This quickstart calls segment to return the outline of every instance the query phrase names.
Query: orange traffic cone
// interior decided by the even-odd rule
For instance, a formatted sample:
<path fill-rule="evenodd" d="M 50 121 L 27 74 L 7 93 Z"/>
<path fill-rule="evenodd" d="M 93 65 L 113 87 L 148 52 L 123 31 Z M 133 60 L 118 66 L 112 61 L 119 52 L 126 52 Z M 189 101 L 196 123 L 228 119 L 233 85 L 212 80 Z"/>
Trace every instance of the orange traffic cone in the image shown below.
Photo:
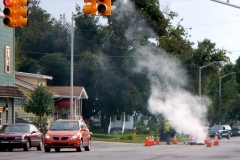
<path fill-rule="evenodd" d="M 208 133 L 204 141 L 204 144 L 207 144 L 208 138 Z"/>
<path fill-rule="evenodd" d="M 214 144 L 212 145 L 217 146 L 219 145 L 218 134 L 217 132 L 215 135 L 214 142 Z"/>
<path fill-rule="evenodd" d="M 158 135 L 157 134 L 156 141 L 155 145 L 156 143 L 156 145 L 160 145 L 160 139 Z"/>
<path fill-rule="evenodd" d="M 153 143 L 152 145 L 156 144 L 155 143 L 155 139 L 153 134 L 152 136 L 153 140 L 152 144 Z"/>
<path fill-rule="evenodd" d="M 211 140 L 210 136 L 208 134 L 208 139 L 206 143 L 206 147 L 212 147 Z"/>
<path fill-rule="evenodd" d="M 150 146 L 148 135 L 146 135 L 145 146 Z"/>
<path fill-rule="evenodd" d="M 150 141 L 150 146 L 152 146 L 154 142 L 153 137 L 151 134 L 150 138 L 151 136 Z"/>
<path fill-rule="evenodd" d="M 177 142 L 176 133 L 174 136 L 173 144 L 177 144 Z"/>

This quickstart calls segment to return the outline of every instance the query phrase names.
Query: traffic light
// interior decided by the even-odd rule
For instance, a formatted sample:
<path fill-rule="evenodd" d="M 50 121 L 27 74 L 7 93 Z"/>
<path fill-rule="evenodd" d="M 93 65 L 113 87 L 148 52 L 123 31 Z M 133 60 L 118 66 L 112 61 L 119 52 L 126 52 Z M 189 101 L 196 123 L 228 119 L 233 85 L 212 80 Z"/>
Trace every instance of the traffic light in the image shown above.
<path fill-rule="evenodd" d="M 28 18 L 23 18 L 27 16 L 28 16 L 28 9 L 26 8 L 28 5 L 28 0 L 3 0 L 4 7 L 3 14 L 4 12 L 4 17 L 3 22 L 5 26 L 16 28 L 14 27 L 20 27 L 28 25 Z"/>
<path fill-rule="evenodd" d="M 98 14 L 103 15 L 110 16 L 111 14 L 111 0 L 98 0 L 98 4 L 96 5 L 98 5 L 97 10 L 98 10 Z"/>
<path fill-rule="evenodd" d="M 96 15 L 96 10 L 97 12 L 96 5 L 96 0 L 84 0 L 84 2 L 88 4 L 84 5 L 83 10 L 84 10 L 84 14 L 89 14 Z"/>

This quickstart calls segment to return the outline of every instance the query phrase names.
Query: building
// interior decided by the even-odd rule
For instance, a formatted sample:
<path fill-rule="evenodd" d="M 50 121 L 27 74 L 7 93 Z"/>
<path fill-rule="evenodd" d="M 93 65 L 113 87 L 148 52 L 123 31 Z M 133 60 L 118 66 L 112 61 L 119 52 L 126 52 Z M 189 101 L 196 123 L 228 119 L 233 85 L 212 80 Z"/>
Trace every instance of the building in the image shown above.
<path fill-rule="evenodd" d="M 53 121 L 54 121 L 58 119 L 69 119 L 70 115 L 70 86 L 47 86 L 47 80 L 52 80 L 53 77 L 45 75 L 21 72 L 15 72 L 15 84 L 24 94 L 26 96 L 31 94 L 31 92 L 35 90 L 40 83 L 44 86 L 53 94 L 54 98 L 54 112 L 49 120 L 50 125 Z M 73 118 L 76 119 L 80 119 L 82 115 L 82 100 L 84 99 L 88 99 L 88 96 L 83 86 L 74 86 L 73 89 Z M 16 108 L 15 113 L 17 117 L 26 118 L 36 121 L 38 117 L 31 113 L 27 113 L 23 110 L 21 106 L 26 101 L 19 99 L 17 99 L 15 105 L 16 103 Z"/>
<path fill-rule="evenodd" d="M 14 34 L 14 29 L 12 28 L 5 27 L 2 22 L 3 20 L 3 14 L 0 10 L 0 64 L 0 127 L 4 124 L 10 123 L 14 123 L 15 121 L 15 99 L 24 99 L 25 97 L 23 93 L 19 90 L 19 88 L 15 86 L 15 76 L 14 72 L 15 70 L 15 61 Z"/>

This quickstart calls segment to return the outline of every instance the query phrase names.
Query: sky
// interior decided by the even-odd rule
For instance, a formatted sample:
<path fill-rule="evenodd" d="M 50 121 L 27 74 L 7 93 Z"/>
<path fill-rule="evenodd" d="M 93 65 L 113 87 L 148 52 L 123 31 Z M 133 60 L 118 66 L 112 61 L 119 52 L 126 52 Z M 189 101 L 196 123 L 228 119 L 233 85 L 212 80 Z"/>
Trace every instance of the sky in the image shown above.
<path fill-rule="evenodd" d="M 216 43 L 216 48 L 220 49 L 224 49 L 231 52 L 231 54 L 227 54 L 233 64 L 240 55 L 240 40 L 239 42 L 240 34 L 240 9 L 236 8 L 209 0 L 159 0 L 161 5 L 161 9 L 168 5 L 171 10 L 178 13 L 179 17 L 175 18 L 172 24 L 177 24 L 182 18 L 181 25 L 187 29 L 189 34 L 192 36 L 187 38 L 194 43 L 196 48 L 197 42 L 204 40 L 205 38 L 210 39 L 212 43 Z M 68 22 L 71 22 L 71 18 L 72 12 L 75 12 L 75 7 L 77 3 L 82 8 L 84 4 L 84 0 L 41 0 L 40 6 L 54 17 L 58 19 L 60 18 L 60 14 L 64 14 Z M 240 0 L 229 0 L 229 3 L 240 6 Z M 227 2 L 227 0 L 218 0 L 223 2 Z M 1 9 L 3 6 L 1 3 Z"/>

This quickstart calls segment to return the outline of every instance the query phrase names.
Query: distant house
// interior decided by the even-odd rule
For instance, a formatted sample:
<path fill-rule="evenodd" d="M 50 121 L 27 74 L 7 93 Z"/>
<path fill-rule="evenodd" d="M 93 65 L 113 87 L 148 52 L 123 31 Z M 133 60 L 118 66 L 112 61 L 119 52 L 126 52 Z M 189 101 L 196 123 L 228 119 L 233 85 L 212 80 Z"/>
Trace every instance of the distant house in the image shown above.
<path fill-rule="evenodd" d="M 31 92 L 35 90 L 40 83 L 48 89 L 54 96 L 54 112 L 51 116 L 53 117 L 49 120 L 49 124 L 56 120 L 59 119 L 69 119 L 70 115 L 70 87 L 68 86 L 47 86 L 47 80 L 51 80 L 53 77 L 45 75 L 29 73 L 21 72 L 15 72 L 15 84 L 26 96 L 31 94 Z M 73 89 L 73 118 L 76 119 L 80 119 L 82 115 L 82 100 L 84 99 L 88 99 L 88 96 L 86 92 L 84 87 L 80 86 L 74 86 Z M 18 99 L 16 102 L 16 113 L 15 113 L 18 117 L 22 117 L 32 119 L 37 117 L 33 114 L 24 112 L 24 111 L 21 106 L 26 101 Z"/>
<path fill-rule="evenodd" d="M 50 76 L 45 75 L 37 74 L 22 72 L 15 72 L 15 85 L 24 93 L 25 97 L 26 97 L 31 94 L 31 92 L 35 90 L 39 84 L 42 84 L 43 86 L 47 86 L 47 80 L 52 80 L 52 77 Z M 32 120 L 36 118 L 36 116 L 35 115 L 31 113 L 27 113 L 23 110 L 22 105 L 25 103 L 26 99 L 26 98 L 24 99 L 16 99 L 15 102 L 16 107 L 15 112 L 16 117 L 27 118 L 31 119 Z"/>
<path fill-rule="evenodd" d="M 14 69 L 15 71 L 15 56 L 14 49 L 15 51 L 14 44 L 14 33 L 13 28 L 10 28 L 3 26 L 3 23 L 0 23 L 0 127 L 5 124 L 10 123 L 14 123 L 15 121 L 15 107 L 14 102 L 16 98 L 19 99 L 24 99 L 25 97 L 22 91 L 20 91 L 18 87 L 15 86 Z M 3 14 L 0 10 L 0 22 L 4 21 L 3 20 Z"/>
<path fill-rule="evenodd" d="M 54 93 L 55 102 L 54 103 L 55 109 L 53 117 L 54 120 L 61 119 L 69 119 L 70 115 L 70 87 L 68 86 L 48 86 L 47 88 L 53 93 Z M 80 119 L 82 115 L 82 100 L 84 99 L 88 99 L 88 96 L 84 87 L 80 86 L 74 86 L 73 89 L 73 119 Z"/>

